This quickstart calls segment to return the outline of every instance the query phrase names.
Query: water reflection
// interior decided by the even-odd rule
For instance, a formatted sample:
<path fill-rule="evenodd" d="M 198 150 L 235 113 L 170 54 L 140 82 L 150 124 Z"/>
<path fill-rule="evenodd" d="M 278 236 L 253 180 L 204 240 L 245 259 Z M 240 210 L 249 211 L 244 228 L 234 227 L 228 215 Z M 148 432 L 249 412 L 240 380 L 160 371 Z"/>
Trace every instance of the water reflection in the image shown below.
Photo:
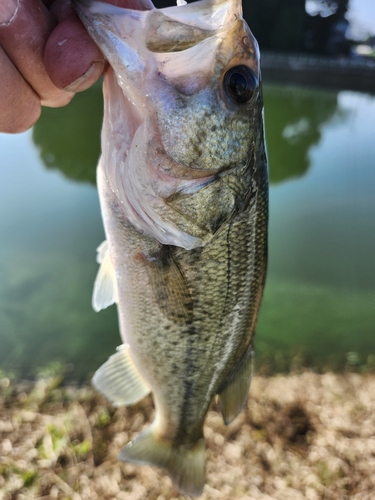
<path fill-rule="evenodd" d="M 303 175 L 307 172 L 310 165 L 309 152 L 312 146 L 318 144 L 321 138 L 321 127 L 330 120 L 338 112 L 337 105 L 337 93 L 322 92 L 293 88 L 276 87 L 264 85 L 266 132 L 269 162 L 271 183 L 277 183 L 292 177 L 298 177 Z"/>
<path fill-rule="evenodd" d="M 279 369 L 302 363 L 317 367 L 344 368 L 354 361 L 365 369 L 374 369 L 375 337 L 375 315 L 374 311 L 375 289 L 375 171 L 373 167 L 375 122 L 375 99 L 367 95 L 350 92 L 340 92 L 337 97 L 337 109 L 333 115 L 319 126 L 320 140 L 310 148 L 308 158 L 311 163 L 308 173 L 298 180 L 274 185 L 270 194 L 270 264 L 265 296 L 261 311 L 256 344 L 260 367 L 273 366 Z M 270 154 L 276 145 L 269 140 Z M 322 101 L 317 93 L 317 104 Z"/>
<path fill-rule="evenodd" d="M 82 181 L 87 181 L 95 185 L 96 167 L 100 152 L 100 134 L 103 112 L 103 100 L 101 88 L 102 84 L 98 83 L 88 91 L 76 95 L 70 105 L 58 110 L 50 108 L 43 108 L 42 115 L 33 128 L 33 139 L 40 152 L 43 162 L 47 168 L 56 168 L 62 171 L 67 178 Z"/>

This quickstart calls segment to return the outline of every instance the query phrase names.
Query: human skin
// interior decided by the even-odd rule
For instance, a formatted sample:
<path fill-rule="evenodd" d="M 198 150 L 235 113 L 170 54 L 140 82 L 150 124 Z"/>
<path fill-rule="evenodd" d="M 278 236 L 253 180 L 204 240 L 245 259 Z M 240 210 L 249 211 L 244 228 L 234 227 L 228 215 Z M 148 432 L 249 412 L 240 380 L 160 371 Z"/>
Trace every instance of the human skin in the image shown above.
<path fill-rule="evenodd" d="M 27 130 L 38 120 L 41 112 L 41 106 L 58 107 L 68 104 L 76 92 L 86 90 L 100 77 L 106 67 L 106 61 L 103 55 L 87 33 L 77 16 L 70 0 L 0 0 L 0 132 L 15 133 Z M 150 0 L 102 0 L 119 6 L 141 10 L 153 8 Z"/>

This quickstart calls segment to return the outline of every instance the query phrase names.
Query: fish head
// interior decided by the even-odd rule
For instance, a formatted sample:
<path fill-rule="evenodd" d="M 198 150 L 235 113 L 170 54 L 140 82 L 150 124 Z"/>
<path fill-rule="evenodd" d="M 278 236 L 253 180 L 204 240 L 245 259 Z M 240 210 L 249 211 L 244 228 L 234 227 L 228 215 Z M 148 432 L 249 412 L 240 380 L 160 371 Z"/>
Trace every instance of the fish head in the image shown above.
<path fill-rule="evenodd" d="M 254 129 L 253 118 L 261 106 L 259 58 L 258 44 L 242 16 L 242 2 L 238 0 L 204 0 L 180 6 L 142 11 L 120 8 L 104 3 L 87 0 L 80 0 L 78 4 L 78 10 L 89 31 L 107 58 L 127 99 L 138 109 L 139 123 L 148 120 L 148 126 L 154 130 L 148 132 L 148 140 L 159 143 L 167 157 L 179 165 L 183 165 L 193 170 L 186 176 L 203 175 L 199 171 L 219 171 L 245 161 Z"/>
<path fill-rule="evenodd" d="M 75 7 L 89 32 L 110 63 L 104 82 L 105 111 L 102 134 L 102 154 L 101 165 L 106 180 L 122 205 L 126 218 L 138 229 L 154 237 L 161 243 L 191 249 L 204 244 L 201 230 L 193 224 L 185 224 L 173 211 L 168 202 L 176 193 L 195 193 L 215 180 L 222 173 L 237 168 L 245 168 L 255 156 L 254 149 L 262 133 L 262 103 L 258 44 L 242 16 L 242 0 L 204 0 L 168 8 L 143 11 L 121 8 L 105 3 L 89 0 L 74 0 Z"/>
<path fill-rule="evenodd" d="M 177 21 L 167 21 L 166 36 L 162 38 L 157 30 L 148 30 L 147 48 L 153 49 L 156 71 L 149 81 L 156 111 L 157 125 L 166 154 L 179 164 L 185 165 L 198 172 L 218 172 L 246 162 L 254 130 L 254 115 L 258 113 L 261 106 L 259 58 L 258 44 L 241 15 L 240 4 L 237 0 L 228 0 L 223 2 L 197 2 L 189 6 L 194 15 L 184 17 L 184 6 L 170 9 L 160 15 L 164 17 L 171 16 L 179 9 L 181 13 Z M 208 7 L 217 12 L 210 24 L 205 19 L 203 13 Z M 174 32 L 182 31 L 174 41 Z"/>

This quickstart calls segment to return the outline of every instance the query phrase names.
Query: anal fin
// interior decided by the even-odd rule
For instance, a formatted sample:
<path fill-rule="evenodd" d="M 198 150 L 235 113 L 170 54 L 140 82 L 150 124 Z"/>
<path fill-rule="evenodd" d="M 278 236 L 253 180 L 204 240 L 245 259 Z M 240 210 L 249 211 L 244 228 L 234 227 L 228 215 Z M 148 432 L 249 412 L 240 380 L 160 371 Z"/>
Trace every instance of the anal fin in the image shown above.
<path fill-rule="evenodd" d="M 203 489 L 205 481 L 205 463 L 206 463 L 204 438 L 203 437 L 190 446 L 184 445 L 177 446 L 158 436 L 153 430 L 153 425 L 140 434 L 132 441 L 122 449 L 118 458 L 122 461 L 128 461 L 139 464 L 144 464 L 156 466 L 166 469 L 174 485 L 180 493 L 194 497 L 199 496 L 203 493 Z"/>
<path fill-rule="evenodd" d="M 150 388 L 141 377 L 130 356 L 128 347 L 122 345 L 115 354 L 110 357 L 96 372 L 92 380 L 94 387 L 116 406 L 126 406 L 134 404 L 141 400 L 150 392 Z"/>
<path fill-rule="evenodd" d="M 227 425 L 234 420 L 241 411 L 246 402 L 250 387 L 251 380 L 253 372 L 253 349 L 251 344 L 241 361 L 236 371 L 230 378 L 227 384 L 219 394 L 219 399 L 220 407 L 225 424 Z"/>

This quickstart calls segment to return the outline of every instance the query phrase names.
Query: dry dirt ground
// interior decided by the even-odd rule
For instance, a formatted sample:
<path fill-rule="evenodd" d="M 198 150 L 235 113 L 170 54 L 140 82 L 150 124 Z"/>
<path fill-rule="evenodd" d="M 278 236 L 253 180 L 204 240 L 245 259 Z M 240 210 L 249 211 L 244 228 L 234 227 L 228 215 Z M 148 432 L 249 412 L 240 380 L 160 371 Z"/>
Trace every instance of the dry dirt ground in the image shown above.
<path fill-rule="evenodd" d="M 254 378 L 248 404 L 240 416 L 226 428 L 216 407 L 209 412 L 205 427 L 207 447 L 207 482 L 201 500 L 263 499 L 375 499 L 375 376 L 352 374 L 339 375 L 329 374 L 319 375 L 307 372 L 299 375 Z M 162 471 L 149 467 L 118 463 L 118 451 L 153 418 L 153 409 L 150 397 L 131 409 L 111 407 L 90 388 L 59 387 L 57 379 L 40 380 L 35 383 L 11 383 L 7 378 L 0 379 L 0 500 L 40 499 L 107 500 L 164 500 L 185 498 L 176 492 L 167 476 Z"/>

